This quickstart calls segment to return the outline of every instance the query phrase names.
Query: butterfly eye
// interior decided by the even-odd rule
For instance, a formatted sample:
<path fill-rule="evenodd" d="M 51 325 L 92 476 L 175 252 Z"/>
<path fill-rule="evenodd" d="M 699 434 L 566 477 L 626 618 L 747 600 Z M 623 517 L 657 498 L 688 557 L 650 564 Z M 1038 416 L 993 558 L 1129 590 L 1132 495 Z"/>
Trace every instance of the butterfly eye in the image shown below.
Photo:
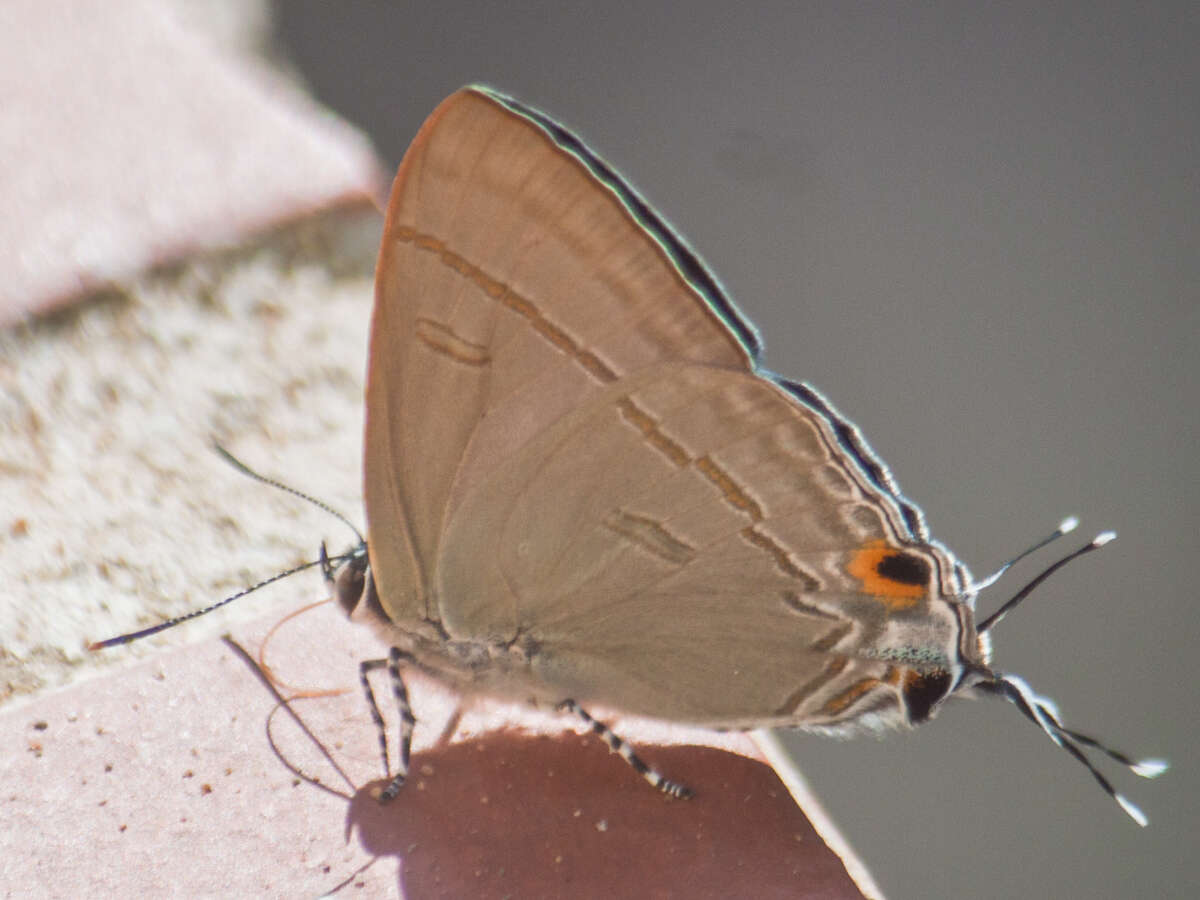
<path fill-rule="evenodd" d="M 335 569 L 331 567 L 325 570 L 326 580 L 339 606 L 348 617 L 352 617 L 365 598 L 369 564 L 369 560 L 364 547 L 350 554 L 346 562 Z M 322 559 L 326 553 L 322 545 Z"/>

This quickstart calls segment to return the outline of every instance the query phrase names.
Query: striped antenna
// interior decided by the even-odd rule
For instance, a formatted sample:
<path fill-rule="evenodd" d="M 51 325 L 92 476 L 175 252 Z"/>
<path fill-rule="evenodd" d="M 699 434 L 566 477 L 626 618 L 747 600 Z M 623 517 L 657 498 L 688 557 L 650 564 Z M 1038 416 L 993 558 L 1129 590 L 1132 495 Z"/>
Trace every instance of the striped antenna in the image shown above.
<path fill-rule="evenodd" d="M 195 610 L 144 629 L 100 641 L 90 642 L 86 645 L 88 650 L 94 651 L 124 644 L 152 635 L 213 611 L 274 582 L 281 580 L 306 569 L 319 565 L 322 561 L 317 560 L 307 562 L 270 577 L 238 592 L 222 600 L 201 609 Z M 352 554 L 346 554 L 346 559 Z"/>
<path fill-rule="evenodd" d="M 365 546 L 365 541 L 358 529 L 343 515 L 324 502 L 279 481 L 256 472 L 220 445 L 214 441 L 213 448 L 224 460 L 244 475 L 301 499 L 328 513 L 342 522 L 356 535 L 358 546 L 347 553 L 332 557 L 328 556 L 323 543 L 319 559 L 306 562 L 272 576 L 204 608 L 195 610 L 143 629 L 100 641 L 88 642 L 87 650 L 95 651 L 132 642 L 155 634 L 211 612 L 275 582 L 315 566 L 320 566 L 327 579 L 335 563 L 346 561 L 360 554 Z"/>

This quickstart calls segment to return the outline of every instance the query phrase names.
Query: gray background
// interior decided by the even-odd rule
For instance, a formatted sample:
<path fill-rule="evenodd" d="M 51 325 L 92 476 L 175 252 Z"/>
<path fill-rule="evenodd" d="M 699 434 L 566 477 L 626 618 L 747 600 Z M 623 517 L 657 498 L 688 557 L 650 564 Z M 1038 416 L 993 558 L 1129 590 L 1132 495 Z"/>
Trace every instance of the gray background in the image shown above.
<path fill-rule="evenodd" d="M 1195 576 L 1197 557 L 1198 256 L 1196 7 L 1128 3 L 1123 10 L 1087 4 L 972 5 L 726 4 L 364 4 L 288 0 L 277 7 L 281 44 L 320 98 L 369 132 L 386 158 L 396 161 L 426 114 L 458 85 L 483 80 L 544 109 L 571 126 L 637 184 L 703 255 L 766 338 L 769 367 L 817 386 L 859 424 L 943 540 L 981 576 L 1072 512 L 1084 521 L 1070 547 L 1109 527 L 1122 535 L 1114 545 L 1059 574 L 996 633 L 996 663 L 1060 702 L 1068 721 L 1137 754 L 1168 756 L 1176 768 L 1154 783 L 1110 767 L 1118 785 L 1151 815 L 1150 829 L 1137 829 L 1096 787 L 1085 772 L 1003 702 L 956 703 L 914 734 L 844 744 L 801 735 L 791 742 L 807 774 L 890 897 L 1179 897 L 1195 895 Z M 1038 566 L 1035 562 L 983 597 L 980 609 L 992 610 Z"/>

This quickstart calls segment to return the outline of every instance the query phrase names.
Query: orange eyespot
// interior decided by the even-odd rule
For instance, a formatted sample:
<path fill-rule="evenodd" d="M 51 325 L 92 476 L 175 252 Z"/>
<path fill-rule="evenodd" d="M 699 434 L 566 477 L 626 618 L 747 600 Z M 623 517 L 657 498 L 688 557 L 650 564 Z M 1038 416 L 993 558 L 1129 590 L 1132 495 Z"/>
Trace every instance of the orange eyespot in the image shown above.
<path fill-rule="evenodd" d="M 877 599 L 891 609 L 900 610 L 911 608 L 921 598 L 927 595 L 930 571 L 928 562 L 921 556 L 890 546 L 883 540 L 876 540 L 863 545 L 852 557 L 847 569 L 849 573 L 861 581 L 865 593 Z"/>

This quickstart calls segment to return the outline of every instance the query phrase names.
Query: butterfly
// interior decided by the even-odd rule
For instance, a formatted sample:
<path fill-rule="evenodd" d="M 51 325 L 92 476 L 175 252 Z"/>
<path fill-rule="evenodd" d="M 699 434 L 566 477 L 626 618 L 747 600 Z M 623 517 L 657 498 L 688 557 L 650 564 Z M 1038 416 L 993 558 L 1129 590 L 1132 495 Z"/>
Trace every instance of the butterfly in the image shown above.
<path fill-rule="evenodd" d="M 696 254 L 613 168 L 552 118 L 488 87 L 470 86 L 448 97 L 424 123 L 399 167 L 389 202 L 377 269 L 366 390 L 364 486 L 368 536 L 337 557 L 327 554 L 195 613 L 89 646 L 95 649 L 135 640 L 209 611 L 298 570 L 318 565 L 350 620 L 368 624 L 391 648 L 387 657 L 361 663 L 361 679 L 389 769 L 387 738 L 368 675 L 386 668 L 400 711 L 398 766 L 380 799 L 394 798 L 407 776 L 414 720 L 402 676 L 412 666 L 462 692 L 559 707 L 580 717 L 654 786 L 675 797 L 692 793 L 649 766 L 586 707 L 726 730 L 792 727 L 840 736 L 910 727 L 932 718 L 950 697 L 981 693 L 1004 697 L 1082 764 L 1137 823 L 1147 819 L 1088 759 L 1083 748 L 1099 751 L 1146 778 L 1165 772 L 1165 760 L 1134 760 L 1063 724 L 1055 705 L 1019 678 L 991 667 L 991 629 L 1048 575 L 1115 536 L 1106 532 L 1055 562 L 986 618 L 977 619 L 975 600 L 1011 563 L 981 582 L 938 540 L 854 425 L 813 387 L 764 370 L 760 337 Z M 1017 560 L 1076 527 L 1070 519 Z M 312 501 L 311 497 L 257 474 L 226 454 L 242 471 Z"/>
<path fill-rule="evenodd" d="M 1149 778 L 1166 768 L 1160 760 L 1134 761 L 1063 725 L 1054 706 L 1018 678 L 991 669 L 990 629 L 1028 590 L 980 623 L 974 601 L 983 585 L 939 542 L 855 427 L 812 387 L 763 370 L 761 340 L 696 254 L 606 162 L 554 119 L 490 88 L 473 85 L 450 96 L 428 118 L 403 159 L 392 189 L 377 270 L 366 389 L 365 500 L 369 537 L 333 563 L 322 548 L 322 565 L 342 607 L 393 647 L 388 658 L 364 663 L 363 682 L 378 725 L 382 725 L 366 674 L 386 665 L 401 706 L 401 765 L 383 797 L 394 796 L 405 776 L 413 724 L 400 673 L 413 665 L 464 692 L 559 706 L 581 716 L 654 785 L 680 797 L 690 791 L 646 766 L 626 743 L 586 713 L 587 706 L 721 729 L 794 727 L 840 735 L 913 726 L 931 718 L 949 697 L 970 692 L 1003 695 L 1083 764 L 1136 821 L 1146 819 L 1086 758 L 1080 746 L 1098 749 Z M 1105 543 L 1107 533 L 1042 573 Z"/>

